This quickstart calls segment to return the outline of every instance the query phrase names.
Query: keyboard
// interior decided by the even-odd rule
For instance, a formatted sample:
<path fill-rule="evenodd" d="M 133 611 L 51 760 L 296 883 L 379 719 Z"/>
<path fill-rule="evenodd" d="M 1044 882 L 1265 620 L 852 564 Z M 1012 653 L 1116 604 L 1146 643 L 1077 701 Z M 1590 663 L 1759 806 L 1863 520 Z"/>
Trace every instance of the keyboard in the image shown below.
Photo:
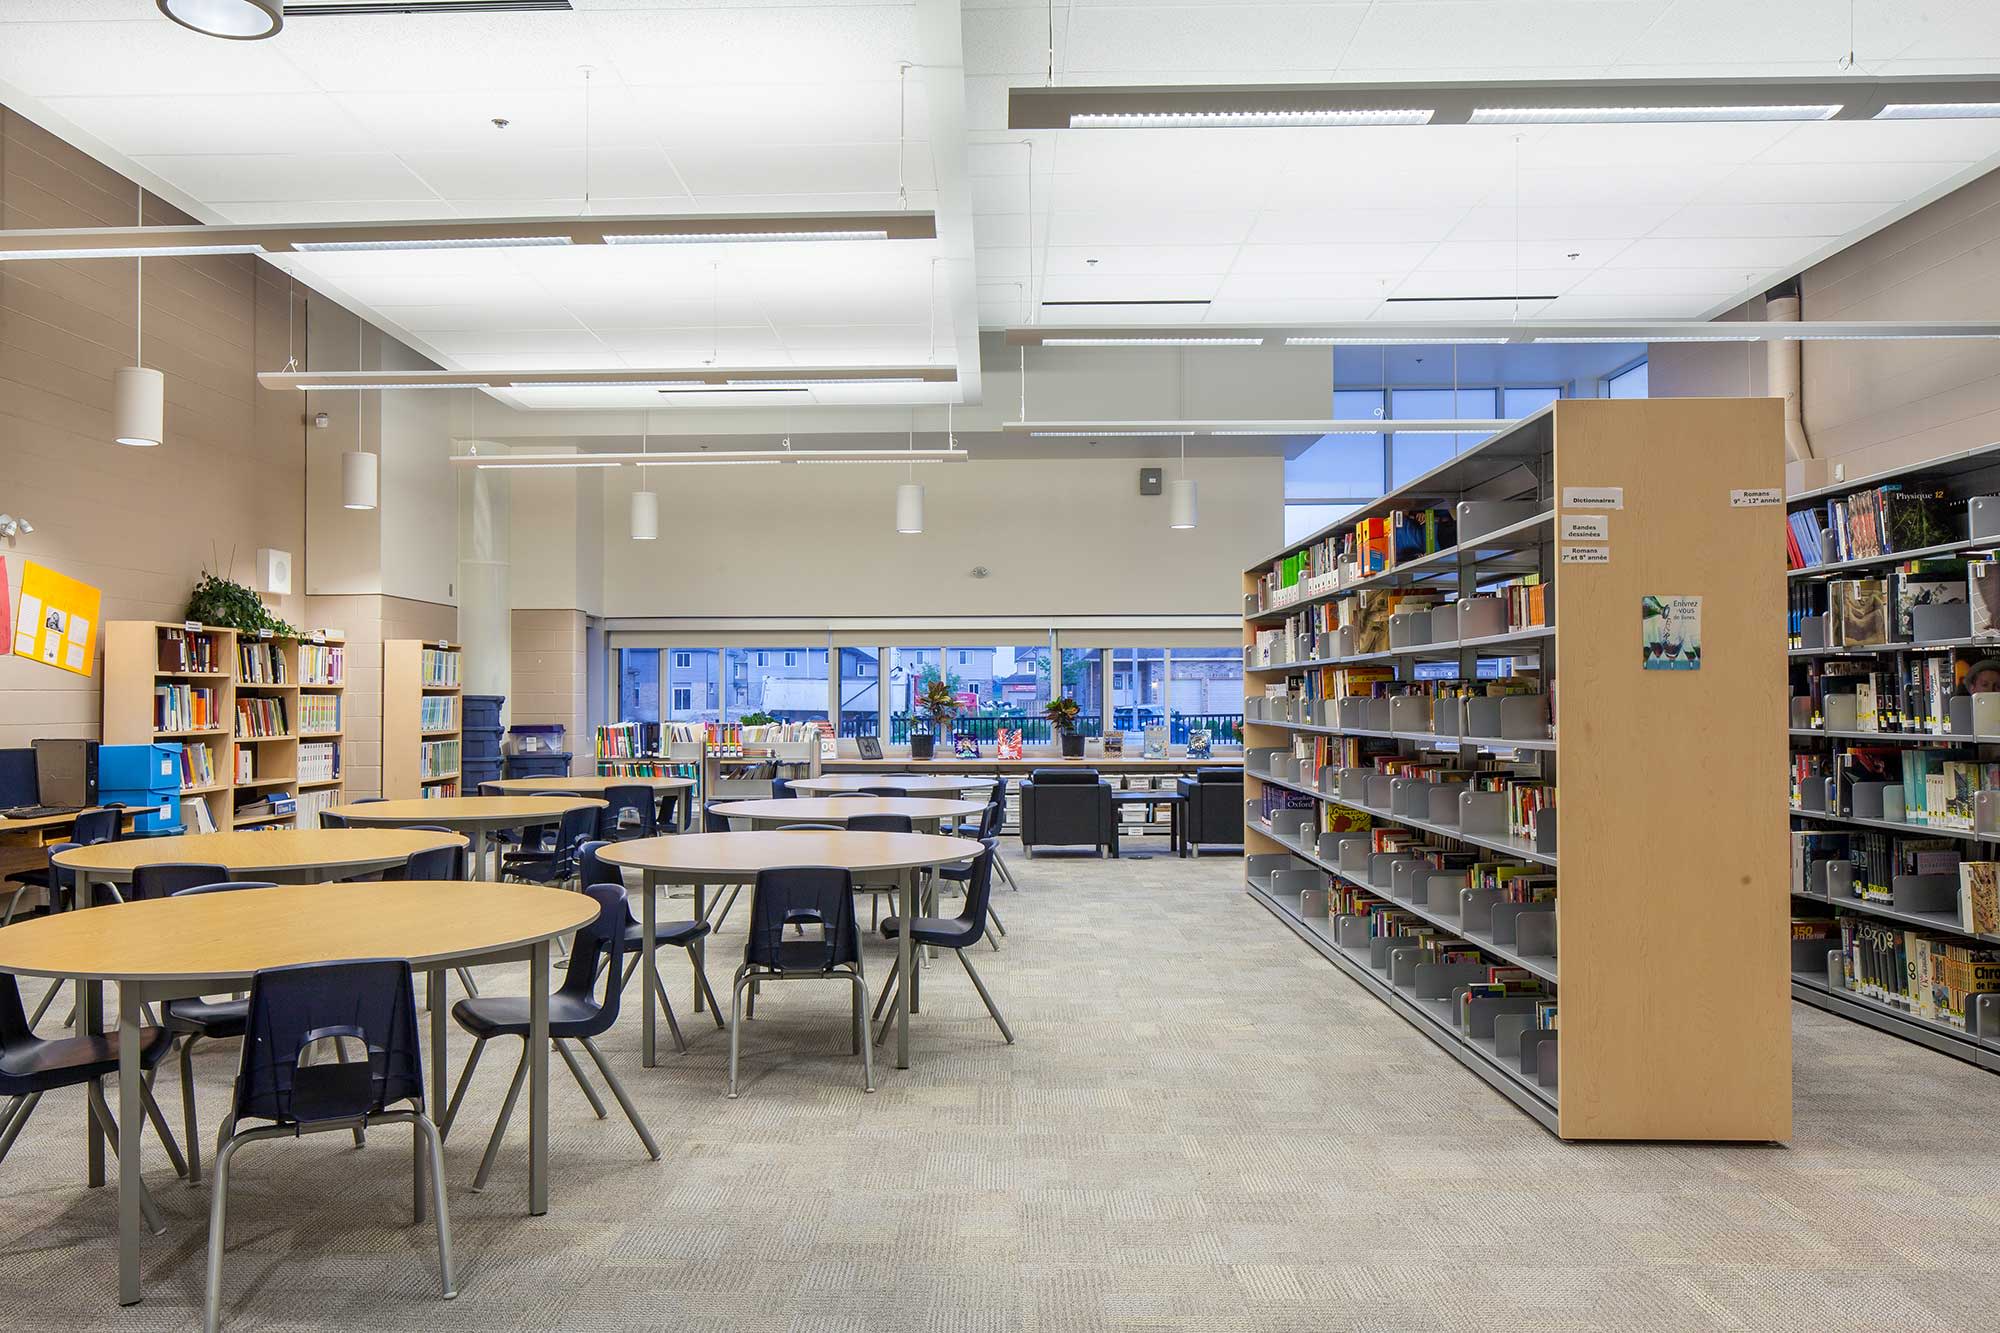
<path fill-rule="evenodd" d="M 82 807 L 72 806 L 36 805 L 0 810 L 0 818 L 19 820 L 33 819 L 78 813 Z"/>

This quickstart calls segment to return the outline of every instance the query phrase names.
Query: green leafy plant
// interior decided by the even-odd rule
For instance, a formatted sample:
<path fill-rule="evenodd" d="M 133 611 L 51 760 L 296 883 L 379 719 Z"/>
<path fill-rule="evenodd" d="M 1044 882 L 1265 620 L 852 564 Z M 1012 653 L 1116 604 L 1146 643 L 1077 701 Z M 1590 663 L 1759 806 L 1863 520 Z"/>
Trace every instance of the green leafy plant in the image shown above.
<path fill-rule="evenodd" d="M 761 711 L 756 711 L 742 716 L 739 720 L 741 725 L 752 726 L 769 725 L 775 723 L 777 719 L 768 713 Z"/>
<path fill-rule="evenodd" d="M 290 638 L 302 637 L 300 630 L 272 614 L 253 589 L 214 573 L 204 573 L 193 589 L 184 616 L 185 620 L 252 633 L 268 629 L 273 635 Z"/>
<path fill-rule="evenodd" d="M 1050 700 L 1043 708 L 1044 717 L 1059 733 L 1070 734 L 1076 730 L 1077 719 L 1081 710 L 1077 700 L 1069 695 Z"/>
<path fill-rule="evenodd" d="M 961 702 L 946 681 L 933 677 L 927 683 L 917 702 L 918 709 L 929 718 L 933 733 L 941 733 L 949 722 L 961 710 Z"/>

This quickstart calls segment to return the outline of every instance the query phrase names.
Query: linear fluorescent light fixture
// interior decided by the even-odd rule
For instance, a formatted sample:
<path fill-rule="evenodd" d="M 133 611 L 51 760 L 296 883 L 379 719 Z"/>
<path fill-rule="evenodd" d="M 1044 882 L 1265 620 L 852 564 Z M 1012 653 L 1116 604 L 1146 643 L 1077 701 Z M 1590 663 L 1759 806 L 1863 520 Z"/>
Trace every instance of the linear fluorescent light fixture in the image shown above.
<path fill-rule="evenodd" d="M 131 227 L 0 230 L 0 260 L 117 258 L 227 254 L 268 254 L 528 248 L 644 244 L 776 243 L 827 240 L 931 240 L 937 236 L 934 213 L 915 211 L 906 213 L 718 214 L 414 220 L 338 223 L 179 225 Z"/>
<path fill-rule="evenodd" d="M 1046 336 L 1038 341 L 1044 346 L 1079 347 L 1130 347 L 1261 346 L 1265 340 L 1261 337 L 1157 336 L 1152 337 L 1134 336 L 1094 336 L 1078 337 Z"/>
<path fill-rule="evenodd" d="M 722 450 L 668 454 L 640 452 L 581 454 L 459 455 L 452 458 L 452 463 L 492 470 L 592 469 L 615 468 L 630 464 L 641 468 L 840 463 L 920 464 L 968 462 L 970 453 L 957 447 L 940 448 L 868 448 L 805 450 Z"/>
<path fill-rule="evenodd" d="M 1411 434 L 1487 434 L 1517 424 L 1515 418 L 1428 418 L 1388 419 L 1376 418 L 1336 419 L 1290 420 L 1218 420 L 1005 422 L 1002 427 L 1003 434 L 1024 434 L 1034 438 L 1168 438 L 1180 436 L 1227 437 L 1402 433 Z"/>
<path fill-rule="evenodd" d="M 1596 79 L 1393 83 L 1016 87 L 1009 90 L 1009 129 L 1056 129 L 1464 126 L 1468 125 L 1795 122 L 1830 120 L 1986 118 L 2000 113 L 2000 77 L 1844 77 L 1840 78 Z"/>
<path fill-rule="evenodd" d="M 573 8 L 571 0 L 292 0 L 283 7 L 286 17 L 319 16 L 364 16 L 386 14 L 473 14 L 515 12 L 569 12 Z"/>
<path fill-rule="evenodd" d="M 374 390 L 627 389 L 740 394 L 759 390 L 797 392 L 825 385 L 912 384 L 956 384 L 956 368 L 947 366 L 856 366 L 788 367 L 597 368 L 556 371 L 544 370 L 259 372 L 258 381 L 266 389 L 299 391 Z"/>
<path fill-rule="evenodd" d="M 1286 336 L 1283 343 L 1288 346 L 1404 345 L 1495 344 L 1503 344 L 1510 340 L 1504 337 L 1404 336 L 1377 337 L 1320 336 Z"/>
<path fill-rule="evenodd" d="M 1885 321 L 1811 320 L 1797 322 L 1717 321 L 1679 319 L 1584 322 L 1555 320 L 1500 320 L 1490 319 L 1438 321 L 1401 319 L 1334 324 L 1255 327 L 1191 324 L 1142 326 L 1013 326 L 1005 332 L 1008 346 L 1173 346 L 1202 344 L 1316 346 L 1499 344 L 1643 344 L 1653 342 L 1739 343 L 1837 340 L 1896 341 L 2000 339 L 2000 321 Z"/>
<path fill-rule="evenodd" d="M 533 470 L 562 470 L 607 469 L 622 466 L 618 461 L 542 461 L 538 460 L 524 461 L 502 461 L 493 457 L 477 458 L 477 466 L 482 469 Z"/>

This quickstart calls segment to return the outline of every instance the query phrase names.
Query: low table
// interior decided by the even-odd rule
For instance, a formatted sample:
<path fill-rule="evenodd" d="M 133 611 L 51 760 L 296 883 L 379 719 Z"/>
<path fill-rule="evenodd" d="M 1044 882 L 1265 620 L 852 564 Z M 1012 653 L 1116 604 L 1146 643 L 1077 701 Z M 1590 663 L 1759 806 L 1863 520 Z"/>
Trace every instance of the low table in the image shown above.
<path fill-rule="evenodd" d="M 1115 789 L 1112 795 L 1114 805 L 1121 813 L 1125 807 L 1136 805 L 1156 806 L 1165 804 L 1169 813 L 1170 854 L 1178 856 L 1184 854 L 1182 843 L 1182 813 L 1185 807 L 1185 796 L 1177 789 Z"/>
<path fill-rule="evenodd" d="M 608 802 L 593 797 L 460 796 L 441 798 L 408 798 L 354 803 L 333 807 L 331 812 L 346 819 L 353 828 L 431 825 L 454 830 L 474 837 L 471 856 L 475 878 L 496 879 L 485 835 L 498 830 L 557 823 L 566 811 L 579 805 L 602 809 Z"/>
<path fill-rule="evenodd" d="M 179 863 L 222 865 L 233 878 L 299 882 L 319 882 L 401 866 L 411 855 L 434 848 L 464 845 L 464 838 L 456 834 L 385 828 L 369 829 L 289 829 L 219 832 L 128 839 L 73 848 L 56 854 L 54 863 L 95 883 L 127 884 L 142 866 Z"/>

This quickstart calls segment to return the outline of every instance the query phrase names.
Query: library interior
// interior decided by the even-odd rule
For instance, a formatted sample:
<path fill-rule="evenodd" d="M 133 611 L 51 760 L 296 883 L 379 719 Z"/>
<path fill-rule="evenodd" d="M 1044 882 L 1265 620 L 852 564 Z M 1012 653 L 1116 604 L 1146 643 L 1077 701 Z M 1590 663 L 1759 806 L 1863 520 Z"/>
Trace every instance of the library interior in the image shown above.
<path fill-rule="evenodd" d="M 0 1330 L 672 1330 L 678 1333 L 1289 1333 L 1306 1330 L 1988 1330 L 2000 1316 L 1989 1226 L 2000 1178 L 2000 1076 L 2000 5 L 1933 0 L 0 0 Z"/>

